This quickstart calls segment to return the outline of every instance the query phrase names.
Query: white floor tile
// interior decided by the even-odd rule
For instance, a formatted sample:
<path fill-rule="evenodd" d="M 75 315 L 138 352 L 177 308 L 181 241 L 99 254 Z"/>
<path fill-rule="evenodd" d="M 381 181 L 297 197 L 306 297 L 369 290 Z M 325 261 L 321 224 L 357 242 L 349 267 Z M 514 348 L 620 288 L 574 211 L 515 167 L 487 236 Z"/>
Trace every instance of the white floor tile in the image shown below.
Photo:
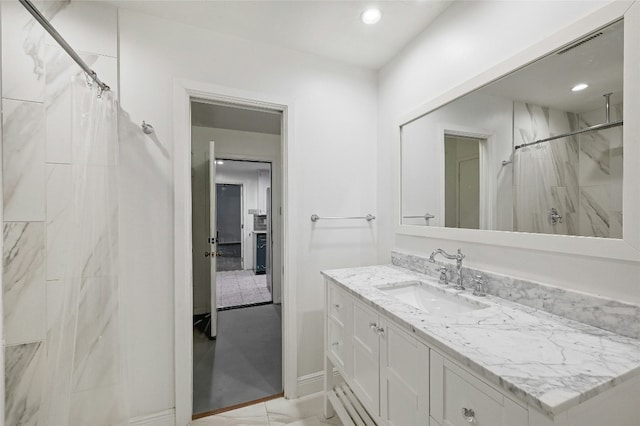
<path fill-rule="evenodd" d="M 283 426 L 302 419 L 307 419 L 315 416 L 320 421 L 335 425 L 342 425 L 336 415 L 330 419 L 324 419 L 323 410 L 323 400 L 322 393 L 317 393 L 293 400 L 288 400 L 281 398 L 265 402 L 269 418 L 270 426 Z"/>
<path fill-rule="evenodd" d="M 342 424 L 336 415 L 330 419 L 324 419 L 322 406 L 323 402 L 322 392 L 291 400 L 280 398 L 212 416 L 193 421 L 191 426 L 251 426 L 255 425 L 276 426 L 324 426 L 328 425 L 341 426 Z"/>
<path fill-rule="evenodd" d="M 218 272 L 216 282 L 218 297 L 218 308 L 229 307 L 239 305 L 251 304 L 268 302 L 272 300 L 271 294 L 266 287 L 266 275 L 255 275 L 254 271 L 250 270 L 241 270 L 239 271 L 226 271 Z"/>

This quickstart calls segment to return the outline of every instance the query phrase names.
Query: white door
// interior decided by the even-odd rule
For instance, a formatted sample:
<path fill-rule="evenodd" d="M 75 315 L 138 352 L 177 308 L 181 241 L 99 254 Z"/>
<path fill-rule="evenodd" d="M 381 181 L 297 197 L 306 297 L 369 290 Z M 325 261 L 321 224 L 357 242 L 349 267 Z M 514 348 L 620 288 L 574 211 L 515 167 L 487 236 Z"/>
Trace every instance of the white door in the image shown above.
<path fill-rule="evenodd" d="M 273 301 L 275 302 L 274 294 L 272 286 L 272 272 L 273 274 L 272 265 L 272 240 L 272 217 L 271 194 L 271 190 L 269 186 L 266 190 L 266 198 L 267 230 L 266 237 L 267 235 L 266 250 L 266 277 L 267 287 L 271 295 Z"/>
<path fill-rule="evenodd" d="M 211 310 L 211 316 L 210 337 L 214 338 L 217 334 L 217 293 L 216 284 L 217 254 L 216 209 L 216 168 L 214 143 L 212 140 L 209 144 L 209 188 L 210 200 L 209 207 L 210 221 L 209 230 L 210 258 L 210 278 Z"/>

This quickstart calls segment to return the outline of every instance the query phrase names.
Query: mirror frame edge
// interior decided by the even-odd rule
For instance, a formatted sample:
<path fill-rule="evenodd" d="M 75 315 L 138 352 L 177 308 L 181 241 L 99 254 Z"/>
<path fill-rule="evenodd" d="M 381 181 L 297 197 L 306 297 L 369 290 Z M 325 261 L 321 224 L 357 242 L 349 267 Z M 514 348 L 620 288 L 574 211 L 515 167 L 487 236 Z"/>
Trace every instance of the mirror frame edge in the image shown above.
<path fill-rule="evenodd" d="M 508 74 L 526 66 L 585 35 L 621 19 L 625 19 L 624 40 L 624 83 L 623 100 L 626 118 L 640 116 L 640 62 L 640 1 L 618 0 L 605 5 L 546 38 L 448 91 L 437 96 L 411 111 L 402 115 L 394 123 L 393 175 L 395 196 L 394 221 L 396 234 L 542 251 L 636 262 L 640 262 L 640 220 L 623 223 L 623 239 L 615 239 L 504 231 L 464 229 L 410 225 L 402 224 L 402 214 L 401 131 L 403 126 L 431 112 Z M 623 166 L 623 218 L 634 217 L 632 213 L 640 211 L 640 187 L 631 183 L 640 181 L 640 136 L 640 122 L 629 120 L 623 128 L 624 151 Z"/>

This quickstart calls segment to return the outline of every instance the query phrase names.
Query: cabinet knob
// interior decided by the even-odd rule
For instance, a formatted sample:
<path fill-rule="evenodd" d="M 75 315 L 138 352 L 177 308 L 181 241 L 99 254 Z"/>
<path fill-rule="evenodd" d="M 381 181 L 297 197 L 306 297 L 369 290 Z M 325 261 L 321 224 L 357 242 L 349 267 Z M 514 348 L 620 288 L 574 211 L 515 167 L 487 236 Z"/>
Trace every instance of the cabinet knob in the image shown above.
<path fill-rule="evenodd" d="M 370 324 L 369 322 L 369 327 L 374 330 L 376 330 L 378 326 L 377 325 L 375 322 L 371 322 Z"/>
<path fill-rule="evenodd" d="M 376 327 L 375 331 L 376 331 L 377 334 L 383 337 L 384 337 L 384 333 L 385 331 L 383 327 Z"/>
<path fill-rule="evenodd" d="M 334 304 L 334 306 L 336 309 L 340 309 L 340 304 Z"/>
<path fill-rule="evenodd" d="M 462 415 L 468 423 L 473 424 L 475 424 L 476 420 L 475 417 L 475 413 L 473 409 L 468 409 L 463 407 L 461 410 Z"/>

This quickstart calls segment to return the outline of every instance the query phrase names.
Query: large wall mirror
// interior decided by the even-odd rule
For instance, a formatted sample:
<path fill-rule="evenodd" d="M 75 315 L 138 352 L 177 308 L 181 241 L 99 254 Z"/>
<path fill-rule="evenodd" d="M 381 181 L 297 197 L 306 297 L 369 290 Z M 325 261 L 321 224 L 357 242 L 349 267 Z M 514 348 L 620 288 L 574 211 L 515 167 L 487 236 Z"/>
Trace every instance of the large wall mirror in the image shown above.
<path fill-rule="evenodd" d="M 638 96 L 638 23 L 640 19 L 640 6 L 616 2 L 531 49 L 533 53 L 525 53 L 422 107 L 399 121 L 399 190 L 399 233 L 484 242 L 489 234 L 478 235 L 465 230 L 508 231 L 500 234 L 527 235 L 536 248 L 544 249 L 546 240 L 536 237 L 545 235 L 591 237 L 587 240 L 610 241 L 624 257 L 637 260 L 640 243 L 640 220 L 632 213 L 640 204 L 636 181 L 640 173 L 628 165 L 639 161 L 638 126 L 633 119 L 624 123 L 624 116 L 631 117 L 640 110 Z M 508 245 L 531 247 L 510 236 L 496 237 Z M 571 248 L 570 244 L 556 239 L 552 241 Z M 527 55 L 536 55 L 538 59 L 527 60 Z M 593 250 L 599 246 L 587 242 Z"/>
<path fill-rule="evenodd" d="M 402 223 L 410 225 L 513 231 L 611 238 L 622 238 L 623 108 L 624 21 L 620 20 L 589 34 L 529 65 L 401 126 Z"/>

